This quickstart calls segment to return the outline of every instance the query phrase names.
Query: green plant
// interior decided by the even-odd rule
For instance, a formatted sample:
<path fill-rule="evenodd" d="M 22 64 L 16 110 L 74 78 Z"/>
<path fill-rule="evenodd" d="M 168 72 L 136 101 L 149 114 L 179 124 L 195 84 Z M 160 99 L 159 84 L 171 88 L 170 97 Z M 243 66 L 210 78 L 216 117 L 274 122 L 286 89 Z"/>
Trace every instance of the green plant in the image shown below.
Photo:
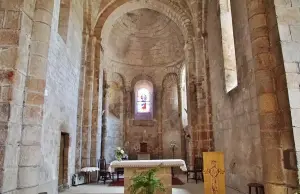
<path fill-rule="evenodd" d="M 134 182 L 133 183 L 129 188 L 130 193 L 133 194 L 154 194 L 154 192 L 158 190 L 164 192 L 165 192 L 165 189 L 163 185 L 159 179 L 155 176 L 156 173 L 159 169 L 159 167 L 157 167 L 141 173 L 137 175 L 130 179 Z"/>

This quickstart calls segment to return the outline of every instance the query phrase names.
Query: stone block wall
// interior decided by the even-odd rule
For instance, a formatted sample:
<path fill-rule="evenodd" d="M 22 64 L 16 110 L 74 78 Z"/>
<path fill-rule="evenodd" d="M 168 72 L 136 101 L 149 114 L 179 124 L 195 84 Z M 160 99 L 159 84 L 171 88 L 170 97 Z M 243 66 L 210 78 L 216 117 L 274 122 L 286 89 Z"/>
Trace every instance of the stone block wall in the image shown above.
<path fill-rule="evenodd" d="M 20 148 L 18 144 L 21 138 L 23 101 L 24 95 L 23 96 L 26 73 L 27 63 L 24 63 L 24 60 L 28 60 L 28 56 L 26 52 L 28 49 L 29 41 L 26 36 L 30 36 L 32 28 L 32 20 L 25 16 L 25 12 L 29 14 L 33 15 L 33 10 L 29 9 L 23 5 L 23 1 L 14 2 L 8 1 L 2 1 L 0 5 L 0 82 L 1 94 L 0 103 L 1 111 L 0 122 L 1 120 L 0 141 L 0 193 L 4 193 L 15 190 L 17 186 L 18 166 L 20 154 Z M 25 49 L 24 53 L 19 52 L 21 49 Z M 16 61 L 19 57 L 20 62 Z M 24 7 L 24 11 L 20 10 Z M 19 44 L 24 42 L 24 45 Z"/>
<path fill-rule="evenodd" d="M 70 17 L 68 25 L 68 35 L 66 40 L 58 34 L 58 26 L 60 10 L 60 0 L 55 0 L 54 5 L 53 20 L 51 28 L 51 35 L 49 51 L 48 63 L 45 94 L 44 114 L 42 134 L 42 156 L 39 180 L 39 190 L 44 192 L 53 193 L 57 193 L 60 143 L 61 133 L 62 132 L 68 133 L 70 137 L 69 143 L 68 166 L 68 185 L 71 185 L 71 177 L 75 172 L 75 158 L 77 114 L 78 92 L 80 72 L 82 35 L 83 27 L 83 8 L 82 1 L 78 0 L 72 0 L 71 3 Z"/>
<path fill-rule="evenodd" d="M 296 151 L 297 153 L 298 169 L 300 169 L 300 89 L 300 59 L 299 54 L 300 50 L 300 2 L 296 0 L 287 0 L 285 1 L 274 1 L 275 10 L 277 19 L 278 29 L 277 29 L 276 25 L 274 30 L 279 30 L 279 34 L 277 33 L 274 34 L 274 47 L 277 49 L 276 52 L 282 52 L 282 58 L 278 59 L 281 61 L 283 60 L 287 85 L 288 94 L 288 101 L 286 96 L 284 96 L 285 100 L 290 103 L 290 113 L 292 117 L 292 123 L 295 145 Z"/>
<path fill-rule="evenodd" d="M 1 93 L 1 116 L 0 165 L 1 170 L 0 175 L 0 193 L 8 193 L 20 189 L 25 188 L 32 184 L 37 179 L 35 167 L 39 161 L 39 155 L 38 146 L 33 146 L 33 138 L 27 135 L 35 128 L 35 123 L 40 117 L 41 106 L 43 99 L 37 88 L 31 87 L 36 75 L 34 71 L 34 58 L 29 58 L 29 47 L 30 43 L 34 43 L 31 48 L 36 54 L 38 43 L 36 43 L 37 37 L 35 33 L 37 30 L 37 25 L 34 25 L 34 17 L 41 4 L 36 5 L 28 1 L 0 1 L 0 67 L 1 77 L 0 81 Z M 33 170 L 32 179 L 25 181 L 21 178 L 27 170 Z M 32 91 L 35 91 L 35 94 L 28 92 L 24 93 L 25 85 Z M 31 79 L 26 79 L 27 74 L 31 74 Z M 39 19 L 35 18 L 35 24 L 39 23 Z M 25 125 L 32 122 L 30 127 Z M 47 40 L 47 34 L 43 37 Z M 24 109 L 23 104 L 24 102 L 26 106 Z M 45 56 L 40 51 L 41 56 Z"/>
<path fill-rule="evenodd" d="M 210 76 L 212 103 L 212 117 L 213 123 L 215 151 L 222 151 L 225 155 L 226 185 L 242 193 L 247 193 L 247 183 L 254 181 L 262 182 L 262 169 L 259 117 L 257 109 L 257 102 L 255 81 L 254 66 L 252 55 L 247 14 L 246 9 L 246 1 L 231 1 L 233 32 L 234 33 L 238 83 L 237 87 L 229 92 L 226 92 L 224 72 L 225 71 L 223 58 L 220 18 L 218 1 L 212 0 L 208 6 L 208 19 L 207 23 L 208 35 L 208 52 L 210 68 Z"/>

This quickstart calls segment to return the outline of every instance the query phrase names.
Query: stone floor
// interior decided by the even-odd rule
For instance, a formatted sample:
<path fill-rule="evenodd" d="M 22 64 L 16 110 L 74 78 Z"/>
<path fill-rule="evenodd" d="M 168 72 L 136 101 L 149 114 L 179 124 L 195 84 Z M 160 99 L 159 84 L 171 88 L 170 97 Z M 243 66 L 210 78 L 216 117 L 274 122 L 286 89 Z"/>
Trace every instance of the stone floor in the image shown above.
<path fill-rule="evenodd" d="M 124 187 L 118 187 L 108 186 L 108 182 L 105 186 L 102 181 L 101 183 L 97 184 L 81 185 L 82 186 L 72 187 L 67 191 L 60 193 L 63 194 L 123 194 L 124 192 Z M 199 181 L 197 185 L 194 180 L 189 180 L 189 183 L 186 183 L 186 181 L 185 176 L 179 174 L 178 178 L 179 178 L 186 184 L 182 185 L 178 185 L 174 186 L 173 185 L 172 194 L 188 194 L 199 193 L 199 191 L 203 191 L 203 182 Z"/>
<path fill-rule="evenodd" d="M 75 187 L 71 187 L 68 191 L 63 192 L 59 194 L 123 194 L 124 192 L 124 187 L 118 187 L 108 186 L 108 184 L 104 185 L 103 183 L 98 183 L 100 184 L 95 184 L 83 185 Z M 172 193 L 173 194 L 203 194 L 204 192 L 204 186 L 203 182 L 198 182 L 198 184 L 196 184 L 194 180 L 190 180 L 188 184 L 186 181 L 185 176 L 179 176 L 179 178 L 186 184 L 182 185 L 173 186 Z M 237 192 L 229 188 L 226 188 L 226 193 L 231 194 L 237 194 Z"/>

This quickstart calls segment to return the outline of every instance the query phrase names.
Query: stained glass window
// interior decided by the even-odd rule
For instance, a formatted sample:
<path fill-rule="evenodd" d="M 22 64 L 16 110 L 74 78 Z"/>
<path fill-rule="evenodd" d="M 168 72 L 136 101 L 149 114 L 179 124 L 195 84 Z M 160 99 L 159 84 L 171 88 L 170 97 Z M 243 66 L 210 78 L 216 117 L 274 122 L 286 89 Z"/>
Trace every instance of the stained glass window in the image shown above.
<path fill-rule="evenodd" d="M 150 111 L 150 105 L 151 107 L 150 98 L 150 94 L 149 90 L 146 89 L 146 88 L 142 88 L 138 90 L 137 107 L 137 111 L 140 113 L 149 113 Z"/>

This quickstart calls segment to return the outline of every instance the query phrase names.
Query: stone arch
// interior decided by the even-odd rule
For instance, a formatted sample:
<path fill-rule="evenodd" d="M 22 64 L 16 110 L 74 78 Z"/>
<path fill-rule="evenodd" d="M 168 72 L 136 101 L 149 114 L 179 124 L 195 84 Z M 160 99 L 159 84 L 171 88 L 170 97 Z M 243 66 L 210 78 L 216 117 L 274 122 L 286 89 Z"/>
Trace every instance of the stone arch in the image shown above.
<path fill-rule="evenodd" d="M 92 33 L 100 41 L 103 36 L 103 31 L 105 23 L 107 23 L 108 27 L 110 22 L 111 24 L 119 17 L 124 13 L 138 9 L 146 8 L 154 10 L 167 16 L 175 22 L 181 30 L 184 37 L 185 43 L 185 55 L 187 63 L 192 71 L 195 71 L 194 47 L 193 42 L 194 33 L 193 28 L 191 16 L 188 14 L 175 4 L 171 3 L 171 6 L 164 3 L 158 0 L 154 0 L 150 1 L 146 0 L 135 1 L 123 0 L 115 0 L 110 3 L 99 13 L 97 21 L 93 28 Z M 96 53 L 104 51 L 102 46 L 100 46 Z M 109 33 L 110 30 L 105 30 Z M 191 77 L 195 77 L 192 74 Z"/>
<path fill-rule="evenodd" d="M 178 81 L 178 75 L 175 73 L 168 73 L 164 78 L 162 84 L 163 88 L 167 87 L 167 84 L 171 81 L 173 81 L 177 83 Z"/>
<path fill-rule="evenodd" d="M 106 6 L 99 14 L 97 18 L 97 22 L 93 29 L 96 36 L 102 37 L 102 29 L 104 29 L 104 26 L 107 21 L 114 20 L 124 14 L 131 11 L 138 9 L 145 8 L 152 9 L 156 11 L 166 15 L 176 23 L 182 31 L 186 41 L 193 36 L 193 29 L 191 21 L 191 16 L 174 4 L 168 5 L 158 0 L 154 0 L 150 1 L 146 0 L 135 1 L 123 0 L 114 0 Z"/>
<path fill-rule="evenodd" d="M 107 82 L 114 82 L 119 83 L 122 87 L 123 90 L 125 86 L 125 81 L 124 76 L 119 73 L 115 72 L 111 72 L 113 73 L 108 73 L 107 80 Z"/>
<path fill-rule="evenodd" d="M 146 80 L 152 83 L 153 85 L 153 90 L 155 91 L 156 86 L 154 81 L 152 77 L 144 74 L 141 74 L 137 76 L 132 79 L 131 84 L 131 88 L 133 89 L 136 83 L 141 80 Z"/>
<path fill-rule="evenodd" d="M 87 1 L 83 1 L 83 21 L 84 19 L 83 28 L 83 33 L 87 33 L 88 35 L 88 33 L 91 29 L 91 4 L 90 0 L 85 0 Z"/>
<path fill-rule="evenodd" d="M 182 33 L 186 41 L 190 38 L 193 37 L 193 31 L 190 17 L 183 12 L 182 16 L 178 14 L 167 5 L 159 1 L 151 1 L 151 3 L 147 1 L 143 0 L 144 1 L 134 2 L 127 2 L 123 4 L 120 4 L 119 7 L 114 10 L 109 15 L 102 26 L 96 26 L 95 30 L 98 34 L 100 29 L 101 31 L 101 37 L 102 41 L 106 41 L 116 20 L 123 15 L 129 12 L 139 9 L 147 8 L 148 9 L 154 10 L 168 17 L 178 26 Z M 103 43 L 106 44 L 106 42 Z"/>

